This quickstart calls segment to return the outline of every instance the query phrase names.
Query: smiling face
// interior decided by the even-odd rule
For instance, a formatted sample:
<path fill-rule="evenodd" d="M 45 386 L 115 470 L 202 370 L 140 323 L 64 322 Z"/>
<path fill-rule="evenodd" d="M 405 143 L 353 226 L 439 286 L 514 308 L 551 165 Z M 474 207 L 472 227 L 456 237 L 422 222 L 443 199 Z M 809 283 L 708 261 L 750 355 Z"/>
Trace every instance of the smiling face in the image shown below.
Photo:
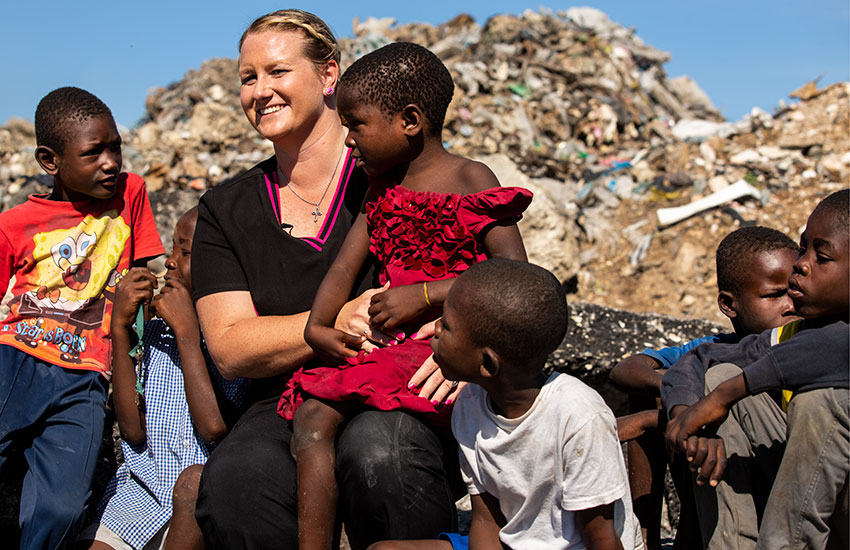
<path fill-rule="evenodd" d="M 111 116 L 102 115 L 88 118 L 80 122 L 70 138 L 65 145 L 62 154 L 54 153 L 54 168 L 48 171 L 54 178 L 55 184 L 51 199 L 67 201 L 80 201 L 92 198 L 105 199 L 112 197 L 116 190 L 117 180 L 122 165 L 121 138 Z"/>
<path fill-rule="evenodd" d="M 326 101 L 333 102 L 322 93 L 328 88 L 335 85 L 338 67 L 335 61 L 330 61 L 320 68 L 304 55 L 305 40 L 300 33 L 293 31 L 267 31 L 247 35 L 240 50 L 239 65 L 239 74 L 241 85 L 240 98 L 243 109 L 250 122 L 261 135 L 273 142 L 277 142 L 289 136 L 301 136 L 310 132 L 327 108 Z"/>
<path fill-rule="evenodd" d="M 719 298 L 722 311 L 730 317 L 736 332 L 741 336 L 760 333 L 765 330 L 786 324 L 799 318 L 795 313 L 793 304 L 788 292 L 788 279 L 796 258 L 795 252 L 789 248 L 755 253 L 746 266 L 746 274 L 741 281 L 738 290 L 733 293 L 724 293 L 730 296 L 728 309 L 723 307 L 724 292 Z"/>
<path fill-rule="evenodd" d="M 826 209 L 816 208 L 810 217 L 800 241 L 801 250 L 789 279 L 789 293 L 799 314 L 806 318 L 839 315 L 846 319 L 850 305 L 850 263 L 848 259 L 848 248 L 850 248 L 850 235 L 838 225 Z"/>
<path fill-rule="evenodd" d="M 180 218 L 175 226 L 173 241 L 173 248 L 170 255 L 166 260 L 165 265 L 168 271 L 166 272 L 165 279 L 176 279 L 182 282 L 191 295 L 192 290 L 191 281 L 191 252 L 195 228 L 197 220 L 197 209 L 192 209 Z"/>
<path fill-rule="evenodd" d="M 349 129 L 345 144 L 354 150 L 352 154 L 357 160 L 357 165 L 365 170 L 368 175 L 373 176 L 381 175 L 410 160 L 408 156 L 409 147 L 407 137 L 404 132 L 405 123 L 400 112 L 389 116 L 376 106 L 364 102 L 356 91 L 344 87 L 340 89 L 338 110 L 341 122 Z"/>

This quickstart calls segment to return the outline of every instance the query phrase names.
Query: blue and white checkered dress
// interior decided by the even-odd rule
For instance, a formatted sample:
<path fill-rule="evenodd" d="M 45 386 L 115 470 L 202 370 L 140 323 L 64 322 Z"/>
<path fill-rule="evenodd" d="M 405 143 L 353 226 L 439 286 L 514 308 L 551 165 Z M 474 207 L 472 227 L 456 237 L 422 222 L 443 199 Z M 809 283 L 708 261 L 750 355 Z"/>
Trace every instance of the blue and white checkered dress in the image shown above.
<path fill-rule="evenodd" d="M 125 461 L 110 482 L 100 506 L 102 513 L 99 521 L 134 548 L 140 549 L 162 528 L 172 515 L 172 490 L 179 474 L 188 466 L 205 463 L 211 451 L 198 434 L 191 419 L 185 393 L 178 349 L 174 333 L 161 319 L 155 319 L 145 323 L 144 336 L 144 367 L 146 371 L 145 395 L 147 440 L 145 446 L 135 448 L 122 441 L 122 447 Z M 225 397 L 238 407 L 244 403 L 246 384 L 244 379 L 228 381 L 219 374 L 202 343 L 202 348 L 209 367 L 212 383 Z"/>

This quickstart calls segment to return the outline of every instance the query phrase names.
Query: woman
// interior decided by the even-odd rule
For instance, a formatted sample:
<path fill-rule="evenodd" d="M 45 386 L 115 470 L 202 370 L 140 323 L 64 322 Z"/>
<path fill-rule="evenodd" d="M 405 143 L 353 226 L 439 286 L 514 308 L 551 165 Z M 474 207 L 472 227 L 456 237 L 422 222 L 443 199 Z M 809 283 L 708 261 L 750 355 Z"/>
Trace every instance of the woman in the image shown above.
<path fill-rule="evenodd" d="M 316 359 L 302 335 L 315 292 L 360 208 L 367 181 L 344 145 L 345 133 L 336 112 L 335 86 L 339 75 L 339 50 L 331 31 L 317 16 L 298 10 L 283 10 L 258 18 L 240 40 L 239 71 L 243 111 L 257 131 L 274 144 L 275 156 L 233 180 L 208 192 L 201 200 L 193 250 L 194 298 L 209 351 L 225 377 L 249 377 L 253 404 L 211 456 L 203 472 L 196 514 L 208 548 L 243 548 L 296 547 L 297 541 L 296 466 L 289 453 L 290 426 L 276 414 L 277 401 L 289 372 Z M 423 538 L 454 527 L 455 515 L 446 467 L 456 459 L 454 450 L 422 423 L 405 413 L 369 411 L 354 417 L 339 437 L 336 468 L 340 489 L 340 512 L 354 549 L 386 538 Z M 336 326 L 353 335 L 368 332 L 366 308 L 373 291 L 367 291 L 342 309 Z M 422 395 L 443 399 L 449 388 L 437 371 L 424 383 Z M 363 273 L 360 291 L 371 287 L 371 273 Z M 423 366 L 416 383 L 433 371 L 433 366 Z"/>

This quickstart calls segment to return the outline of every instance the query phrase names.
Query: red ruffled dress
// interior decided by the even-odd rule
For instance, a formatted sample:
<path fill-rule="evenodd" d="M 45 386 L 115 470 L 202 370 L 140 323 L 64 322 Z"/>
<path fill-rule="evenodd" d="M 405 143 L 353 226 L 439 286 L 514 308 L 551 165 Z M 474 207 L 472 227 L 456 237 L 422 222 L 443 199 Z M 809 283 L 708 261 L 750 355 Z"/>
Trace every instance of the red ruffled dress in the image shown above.
<path fill-rule="evenodd" d="M 371 243 L 370 250 L 382 267 L 380 282 L 390 281 L 393 287 L 438 280 L 457 276 L 473 264 L 486 258 L 483 242 L 478 239 L 482 232 L 496 222 L 516 223 L 531 201 L 532 193 L 525 188 L 511 187 L 493 188 L 469 195 L 448 194 L 414 191 L 398 185 L 386 188 L 377 198 L 365 205 Z M 444 405 L 435 406 L 406 387 L 409 379 L 431 353 L 430 342 L 406 340 L 397 345 L 382 348 L 349 360 L 345 365 L 297 370 L 289 381 L 278 404 L 278 414 L 289 420 L 305 398 L 314 397 L 335 402 L 354 400 L 368 407 L 381 410 L 403 410 L 424 415 L 437 425 L 448 424 L 450 408 Z"/>

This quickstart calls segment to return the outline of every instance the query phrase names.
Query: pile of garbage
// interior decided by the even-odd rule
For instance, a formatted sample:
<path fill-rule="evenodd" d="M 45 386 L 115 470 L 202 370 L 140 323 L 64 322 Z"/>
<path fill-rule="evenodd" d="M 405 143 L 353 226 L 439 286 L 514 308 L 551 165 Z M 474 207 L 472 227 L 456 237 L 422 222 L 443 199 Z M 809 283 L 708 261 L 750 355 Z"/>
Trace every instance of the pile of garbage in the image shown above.
<path fill-rule="evenodd" d="M 360 55 L 393 41 L 413 41 L 432 49 L 450 69 L 457 86 L 442 135 L 449 151 L 482 160 L 493 168 L 503 185 L 525 185 L 537 196 L 521 227 L 532 260 L 552 269 L 580 299 L 625 309 L 722 320 L 714 305 L 714 247 L 724 235 L 742 223 L 771 225 L 795 237 L 818 198 L 844 185 L 850 175 L 848 83 L 839 83 L 819 89 L 814 81 L 791 94 L 797 101 L 770 114 L 757 108 L 738 122 L 725 121 L 706 94 L 687 75 L 668 79 L 663 67 L 671 55 L 646 44 L 630 29 L 610 20 L 602 11 L 584 7 L 555 12 L 547 11 L 495 16 L 482 25 L 465 14 L 439 26 L 418 23 L 398 25 L 391 19 L 354 20 L 353 37 L 342 39 L 343 69 Z M 241 110 L 235 59 L 211 59 L 179 81 L 149 93 L 144 118 L 124 136 L 125 169 L 142 174 L 148 183 L 164 242 L 169 243 L 175 215 L 203 192 L 272 154 L 271 145 L 253 131 Z M 0 208 L 7 209 L 46 185 L 33 158 L 34 136 L 31 123 L 14 120 L 0 128 Z"/>

